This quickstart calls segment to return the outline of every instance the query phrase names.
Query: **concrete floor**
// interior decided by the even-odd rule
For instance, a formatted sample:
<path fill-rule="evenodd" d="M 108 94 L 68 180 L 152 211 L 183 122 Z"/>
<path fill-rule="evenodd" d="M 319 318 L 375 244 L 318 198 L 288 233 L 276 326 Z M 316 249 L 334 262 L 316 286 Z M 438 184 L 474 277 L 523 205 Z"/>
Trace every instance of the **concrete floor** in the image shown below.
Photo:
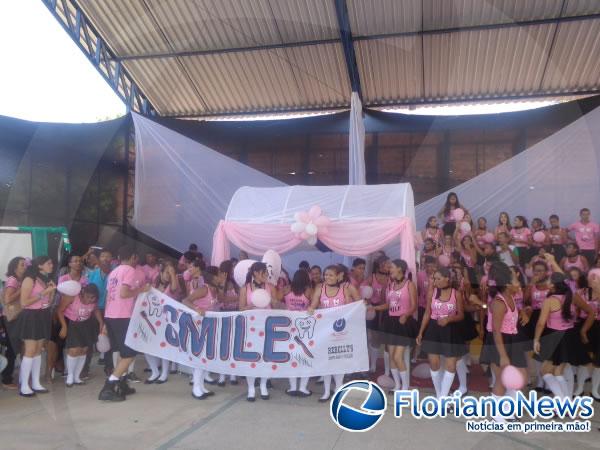
<path fill-rule="evenodd" d="M 97 395 L 104 380 L 100 366 L 94 366 L 92 380 L 85 386 L 66 389 L 60 378 L 49 386 L 51 393 L 31 399 L 20 398 L 15 391 L 0 391 L 0 449 L 122 449 L 270 449 L 443 449 L 567 449 L 600 448 L 600 417 L 593 420 L 593 430 L 588 433 L 533 433 L 527 434 L 469 433 L 465 431 L 464 419 L 451 418 L 431 420 L 409 418 L 395 419 L 391 410 L 372 431 L 365 433 L 350 433 L 339 430 L 330 420 L 328 406 L 317 402 L 317 395 L 304 399 L 288 397 L 284 392 L 288 381 L 275 379 L 270 401 L 247 402 L 245 386 L 210 387 L 218 394 L 204 401 L 192 399 L 187 375 L 172 375 L 168 383 L 161 385 L 131 384 L 139 391 L 124 403 L 108 404 L 97 402 Z M 141 357 L 135 368 L 141 378 L 144 363 Z M 323 387 L 312 385 L 313 390 L 320 393 Z"/>

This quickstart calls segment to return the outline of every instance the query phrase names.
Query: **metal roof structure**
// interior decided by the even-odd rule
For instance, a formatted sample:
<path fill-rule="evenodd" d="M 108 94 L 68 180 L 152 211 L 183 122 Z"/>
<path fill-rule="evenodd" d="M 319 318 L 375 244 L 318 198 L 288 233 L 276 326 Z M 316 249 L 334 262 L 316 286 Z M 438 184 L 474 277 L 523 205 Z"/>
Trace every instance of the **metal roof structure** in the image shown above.
<path fill-rule="evenodd" d="M 580 95 L 600 92 L 600 0 L 41 0 L 119 95 L 134 111 L 168 117 L 200 118 L 205 117 L 343 109 L 349 108 L 351 91 L 358 91 L 366 107 L 376 107 Z"/>

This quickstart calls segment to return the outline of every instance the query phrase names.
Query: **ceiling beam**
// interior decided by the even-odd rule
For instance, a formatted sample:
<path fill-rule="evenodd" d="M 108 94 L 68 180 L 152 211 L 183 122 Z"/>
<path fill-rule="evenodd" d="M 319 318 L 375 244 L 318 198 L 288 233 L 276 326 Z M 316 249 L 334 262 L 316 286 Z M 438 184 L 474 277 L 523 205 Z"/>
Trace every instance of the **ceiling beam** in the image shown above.
<path fill-rule="evenodd" d="M 556 24 L 580 21 L 599 20 L 600 14 L 572 16 L 503 23 L 487 24 L 467 26 L 405 32 L 387 33 L 374 35 L 352 36 L 352 41 L 362 41 L 377 40 L 396 37 L 404 37 L 434 35 L 459 32 L 535 26 L 547 24 Z M 119 61 L 155 59 L 164 59 L 182 57 L 205 56 L 219 54 L 260 51 L 329 44 L 340 44 L 339 38 L 263 45 L 220 49 L 181 51 L 168 53 L 157 53 L 134 55 L 124 55 L 114 58 Z M 51 0 L 42 0 L 46 3 Z"/>
<path fill-rule="evenodd" d="M 350 81 L 352 91 L 357 92 L 362 102 L 362 92 L 359 73 L 353 42 L 351 28 L 346 0 L 333 0 L 335 3 L 335 7 L 340 35 L 340 39 L 343 47 L 347 70 Z"/>

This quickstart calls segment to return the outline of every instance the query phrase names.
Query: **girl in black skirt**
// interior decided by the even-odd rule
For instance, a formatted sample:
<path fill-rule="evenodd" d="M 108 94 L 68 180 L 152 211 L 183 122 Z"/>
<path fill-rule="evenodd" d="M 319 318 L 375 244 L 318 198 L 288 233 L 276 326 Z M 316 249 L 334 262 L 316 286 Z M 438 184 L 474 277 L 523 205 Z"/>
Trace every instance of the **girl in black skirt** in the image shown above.
<path fill-rule="evenodd" d="M 428 303 L 421 327 L 416 342 L 422 345 L 422 350 L 428 354 L 431 375 L 437 397 L 439 398 L 448 396 L 455 375 L 457 359 L 466 354 L 467 348 L 464 341 L 463 332 L 460 324 L 464 318 L 462 294 L 451 284 L 450 272 L 447 268 L 441 267 L 436 272 L 433 279 L 434 283 L 434 290 L 432 296 L 428 296 Z M 440 356 L 445 356 L 445 372 L 441 373 L 440 364 Z"/>
<path fill-rule="evenodd" d="M 62 295 L 57 314 L 61 327 L 59 335 L 61 339 L 66 339 L 65 347 L 68 353 L 66 358 L 67 366 L 67 372 L 66 387 L 85 384 L 79 377 L 85 363 L 88 348 L 92 347 L 97 341 L 97 330 L 103 330 L 103 320 L 101 312 L 97 307 L 99 292 L 96 284 L 91 284 L 84 287 L 79 295 L 73 297 Z"/>
<path fill-rule="evenodd" d="M 580 331 L 581 342 L 585 344 L 589 342 L 587 333 L 593 323 L 595 316 L 593 309 L 578 296 L 574 296 L 566 281 L 565 274 L 556 272 L 551 275 L 551 292 L 544 302 L 541 311 L 540 316 L 536 325 L 534 341 L 534 350 L 537 360 L 542 362 L 542 372 L 544 381 L 556 397 L 572 397 L 572 391 L 563 375 L 566 365 L 570 363 L 577 344 L 576 330 L 574 326 L 576 318 L 576 308 L 585 311 L 588 315 Z"/>
<path fill-rule="evenodd" d="M 51 330 L 51 303 L 56 288 L 55 284 L 50 278 L 54 268 L 52 260 L 47 256 L 39 256 L 32 261 L 31 266 L 27 268 L 21 288 L 20 301 L 23 308 L 18 318 L 19 322 L 20 338 L 24 343 L 24 351 L 20 369 L 20 396 L 30 397 L 49 391 L 40 384 L 41 360 L 41 355 L 44 343 L 49 339 Z"/>
<path fill-rule="evenodd" d="M 487 332 L 482 358 L 490 362 L 495 381 L 492 390 L 492 396 L 497 397 L 508 396 L 516 398 L 516 391 L 506 389 L 501 380 L 501 372 L 507 365 L 512 365 L 518 368 L 525 380 L 526 378 L 527 361 L 523 342 L 518 335 L 519 308 L 515 296 L 521 288 L 514 281 L 515 275 L 507 265 L 501 262 L 495 262 L 491 267 L 487 282 L 489 296 L 492 300 L 488 308 Z M 494 421 L 505 421 L 501 416 L 495 416 Z"/>
<path fill-rule="evenodd" d="M 389 348 L 392 375 L 395 385 L 393 389 L 397 390 L 401 389 L 405 390 L 409 389 L 409 381 L 410 377 L 405 360 L 405 352 L 409 354 L 411 345 L 414 345 L 417 324 L 414 316 L 417 306 L 417 293 L 415 285 L 408 277 L 408 267 L 406 262 L 396 258 L 390 265 L 390 279 L 386 290 L 383 320 L 383 327 L 385 334 L 385 341 Z"/>

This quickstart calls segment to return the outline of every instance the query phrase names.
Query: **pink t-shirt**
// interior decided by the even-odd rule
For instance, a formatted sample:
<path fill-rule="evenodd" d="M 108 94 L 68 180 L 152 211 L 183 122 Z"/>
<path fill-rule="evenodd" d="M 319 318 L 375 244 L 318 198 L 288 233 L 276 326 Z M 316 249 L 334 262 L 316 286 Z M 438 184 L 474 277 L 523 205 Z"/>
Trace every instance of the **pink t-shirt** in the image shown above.
<path fill-rule="evenodd" d="M 96 302 L 89 304 L 82 303 L 79 295 L 74 298 L 74 300 L 67 307 L 64 312 L 65 317 L 73 321 L 80 322 L 88 320 L 92 315 L 97 306 Z"/>
<path fill-rule="evenodd" d="M 340 306 L 346 304 L 346 300 L 344 290 L 342 286 L 339 287 L 337 292 L 331 297 L 327 295 L 326 288 L 327 285 L 324 283 L 322 286 L 320 300 L 320 307 L 323 309 L 335 307 Z"/>
<path fill-rule="evenodd" d="M 128 265 L 121 265 L 116 268 L 108 275 L 107 284 L 107 294 L 105 310 L 105 318 L 130 318 L 135 304 L 136 297 L 122 298 L 120 294 L 121 288 L 124 284 L 133 289 L 141 287 L 139 275 L 136 273 L 136 269 Z"/>
<path fill-rule="evenodd" d="M 40 299 L 33 303 L 23 308 L 26 309 L 35 310 L 48 308 L 51 304 L 51 299 L 49 295 L 44 295 Z M 35 297 L 41 294 L 42 291 L 46 289 L 46 288 L 40 281 L 36 279 L 33 286 L 30 296 Z"/>
<path fill-rule="evenodd" d="M 511 310 L 505 298 L 499 293 L 496 298 L 504 302 L 506 308 L 506 312 L 503 318 L 501 326 L 501 333 L 506 334 L 510 334 L 512 335 L 517 334 L 517 324 L 519 316 L 519 311 L 515 300 L 514 310 Z M 487 323 L 486 328 L 489 333 L 493 332 L 493 319 L 491 303 L 488 308 L 487 317 Z"/>
<path fill-rule="evenodd" d="M 145 275 L 145 277 L 146 283 L 153 284 L 160 272 L 160 269 L 158 265 L 156 265 L 152 267 L 148 265 L 145 265 L 141 267 L 141 268 Z"/>
<path fill-rule="evenodd" d="M 536 310 L 541 309 L 544 301 L 548 295 L 549 289 L 539 289 L 534 285 L 532 285 L 531 290 L 531 303 L 532 309 Z"/>
<path fill-rule="evenodd" d="M 431 319 L 436 320 L 457 314 L 457 308 L 456 291 L 452 288 L 450 297 L 447 301 L 443 301 L 438 298 L 432 298 L 431 307 Z"/>
<path fill-rule="evenodd" d="M 546 324 L 547 327 L 554 330 L 565 330 L 573 328 L 576 317 L 575 305 L 572 302 L 571 306 L 571 319 L 566 322 L 562 316 L 562 306 L 566 297 L 562 295 L 555 295 L 551 297 L 557 298 L 560 301 L 561 307 L 558 311 L 550 311 Z"/>
<path fill-rule="evenodd" d="M 519 229 L 515 228 L 511 228 L 510 234 L 513 240 L 514 245 L 517 247 L 529 247 L 529 239 L 531 235 L 531 230 L 527 228 L 523 227 Z"/>
<path fill-rule="evenodd" d="M 389 282 L 386 292 L 386 298 L 389 305 L 388 315 L 394 317 L 398 317 L 407 314 L 410 308 L 410 300 L 409 281 L 407 280 L 400 286 L 394 286 L 394 283 Z"/>
<path fill-rule="evenodd" d="M 6 281 L 2 292 L 1 295 L 4 295 L 5 290 L 8 288 L 13 288 L 17 291 L 21 286 L 21 282 L 17 280 L 14 276 L 9 276 Z M 3 317 L 4 315 L 2 311 L 0 311 L 0 317 Z M 19 299 L 17 298 L 16 302 L 19 302 Z M 11 306 L 6 306 L 3 308 L 7 308 Z"/>
<path fill-rule="evenodd" d="M 581 221 L 573 224 L 568 227 L 568 231 L 574 232 L 577 244 L 581 250 L 595 250 L 596 240 L 597 237 L 600 232 L 600 226 L 593 222 L 589 222 L 584 225 Z"/>
<path fill-rule="evenodd" d="M 564 264 L 564 268 L 567 272 L 571 268 L 577 268 L 581 270 L 583 272 L 585 272 L 585 266 L 581 255 L 577 255 L 574 261 L 570 261 L 568 256 L 566 259 Z"/>
<path fill-rule="evenodd" d="M 385 303 L 385 294 L 387 283 L 383 283 L 379 282 L 375 274 L 372 274 L 371 286 L 373 290 L 373 294 L 369 302 L 374 305 L 377 305 Z"/>
<path fill-rule="evenodd" d="M 284 296 L 284 301 L 286 305 L 288 310 L 297 311 L 303 311 L 307 310 L 310 303 L 310 301 L 304 293 L 297 295 L 291 291 Z"/>
<path fill-rule="evenodd" d="M 424 271 L 419 271 L 417 275 L 418 306 L 426 309 L 427 303 L 427 294 L 429 287 L 430 282 L 430 278 L 428 274 Z"/>
<path fill-rule="evenodd" d="M 203 297 L 194 300 L 193 303 L 195 307 L 204 310 L 209 311 L 213 311 L 217 309 L 217 298 L 213 294 L 211 288 L 207 285 L 207 294 Z"/>

